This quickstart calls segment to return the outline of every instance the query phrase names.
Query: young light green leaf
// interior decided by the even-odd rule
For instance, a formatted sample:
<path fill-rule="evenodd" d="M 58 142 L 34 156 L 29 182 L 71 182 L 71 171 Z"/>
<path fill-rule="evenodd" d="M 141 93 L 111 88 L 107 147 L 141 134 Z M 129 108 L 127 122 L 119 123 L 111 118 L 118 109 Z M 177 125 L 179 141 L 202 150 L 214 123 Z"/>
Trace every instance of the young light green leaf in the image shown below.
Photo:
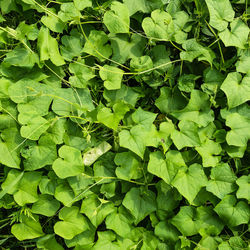
<path fill-rule="evenodd" d="M 65 239 L 71 239 L 75 236 L 81 233 L 89 228 L 87 221 L 84 216 L 79 213 L 79 211 L 78 207 L 73 206 L 69 208 L 65 207 L 61 210 L 60 211 L 59 215 L 59 219 L 63 221 L 58 221 L 54 226 L 54 232 Z"/>
<path fill-rule="evenodd" d="M 104 23 L 107 27 L 111 34 L 112 33 L 129 33 L 130 21 L 129 15 L 129 11 L 126 5 L 121 3 L 117 1 L 113 1 L 111 5 L 110 10 L 104 13 L 103 20 Z"/>
<path fill-rule="evenodd" d="M 72 176 L 76 176 L 79 174 L 83 173 L 84 169 L 84 164 L 81 156 L 81 152 L 78 149 L 64 145 L 59 149 L 58 153 L 61 158 L 56 159 L 53 163 L 52 167 L 58 177 L 63 179 Z"/>

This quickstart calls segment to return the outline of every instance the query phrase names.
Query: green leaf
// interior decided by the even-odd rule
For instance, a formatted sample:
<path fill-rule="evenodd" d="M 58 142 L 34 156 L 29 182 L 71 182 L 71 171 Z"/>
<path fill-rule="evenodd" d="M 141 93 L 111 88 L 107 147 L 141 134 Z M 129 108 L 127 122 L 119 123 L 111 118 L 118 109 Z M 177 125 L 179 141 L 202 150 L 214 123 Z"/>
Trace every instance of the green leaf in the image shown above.
<path fill-rule="evenodd" d="M 60 46 L 60 50 L 63 58 L 70 61 L 71 60 L 75 57 L 77 57 L 81 54 L 82 50 L 83 40 L 80 34 L 76 30 L 72 30 L 70 34 L 70 36 L 64 35 L 61 40 L 62 45 Z M 83 62 L 84 64 L 84 61 Z"/>
<path fill-rule="evenodd" d="M 0 163 L 9 167 L 12 168 L 20 169 L 20 158 L 15 156 L 10 149 L 9 149 L 7 144 L 0 140 L 0 153 L 1 157 L 0 159 Z"/>
<path fill-rule="evenodd" d="M 208 183 L 206 189 L 221 199 L 226 195 L 231 193 L 236 190 L 235 182 L 237 178 L 230 168 L 229 165 L 224 163 L 225 164 L 222 164 L 218 165 L 211 170 L 211 179 Z"/>
<path fill-rule="evenodd" d="M 111 42 L 111 46 L 113 51 L 112 60 L 113 60 L 120 63 L 125 63 L 128 59 L 132 58 L 141 57 L 143 54 L 143 48 L 145 47 L 146 43 L 146 39 L 143 37 L 135 33 L 132 33 L 131 37 L 126 34 L 110 34 L 109 37 Z"/>
<path fill-rule="evenodd" d="M 220 144 L 208 139 L 206 141 L 201 144 L 201 146 L 195 148 L 196 151 L 201 155 L 203 164 L 203 167 L 215 167 L 220 161 L 221 157 L 219 156 L 222 150 Z"/>
<path fill-rule="evenodd" d="M 208 183 L 206 187 L 207 191 L 211 192 L 219 198 L 221 199 L 226 195 L 236 190 L 235 182 L 237 178 L 230 168 L 229 165 L 224 163 L 225 164 L 220 164 L 215 167 L 211 170 L 211 174 L 210 176 L 211 178 Z"/>
<path fill-rule="evenodd" d="M 103 222 L 105 218 L 115 210 L 113 203 L 106 201 L 93 194 L 94 195 L 89 195 L 89 196 L 83 199 L 80 212 L 85 214 L 89 219 L 94 226 L 97 227 Z"/>
<path fill-rule="evenodd" d="M 184 109 L 173 112 L 171 114 L 179 120 L 184 120 L 191 121 L 197 123 L 199 127 L 206 127 L 208 124 L 214 120 L 214 114 L 212 110 L 210 108 L 210 104 L 209 97 L 207 94 L 197 90 L 192 90 L 191 94 L 190 99 L 187 105 Z"/>
<path fill-rule="evenodd" d="M 69 70 L 73 75 L 74 76 L 70 76 L 69 80 L 72 86 L 79 88 L 86 88 L 87 84 L 88 86 L 88 81 L 95 77 L 95 73 L 93 69 L 88 67 L 85 63 L 84 59 L 80 59 L 76 61 L 73 61 L 75 62 L 69 64 Z M 73 55 L 69 56 L 68 54 L 66 58 L 72 58 Z"/>
<path fill-rule="evenodd" d="M 21 155 L 25 158 L 24 162 L 23 160 L 24 168 L 26 171 L 30 171 L 42 168 L 47 165 L 51 165 L 57 157 L 57 155 L 56 144 L 52 143 L 51 142 L 50 138 L 46 137 L 41 137 L 38 143 L 38 144 L 31 142 L 31 143 L 27 145 L 27 147 L 21 149 Z"/>
<path fill-rule="evenodd" d="M 33 203 L 37 201 L 38 200 L 37 187 L 41 179 L 41 173 L 37 172 L 28 172 L 24 173 L 17 170 L 10 170 L 6 179 L 2 184 L 2 188 L 4 192 L 9 194 L 13 194 L 14 196 L 15 201 L 21 206 L 25 205 L 27 203 Z"/>
<path fill-rule="evenodd" d="M 242 224 L 246 224 L 249 222 L 250 216 L 250 210 L 248 204 L 243 201 L 241 201 L 237 202 L 237 200 L 234 195 L 227 195 L 217 205 L 214 209 L 215 211 L 226 224 L 230 227 L 234 227 Z"/>
<path fill-rule="evenodd" d="M 113 90 L 120 89 L 121 87 L 121 83 L 123 75 L 123 71 L 120 69 L 119 68 L 107 65 L 103 65 L 105 66 L 101 67 L 99 73 L 101 78 L 104 82 L 104 87 L 109 90 Z"/>
<path fill-rule="evenodd" d="M 137 57 L 133 57 L 130 62 L 130 67 L 133 71 L 138 72 L 140 72 L 151 69 L 153 68 L 153 64 L 152 60 L 149 56 L 145 55 L 146 56 Z"/>
<path fill-rule="evenodd" d="M 32 140 L 38 140 L 41 135 L 46 132 L 50 125 L 48 120 L 47 120 L 38 114 L 34 111 L 28 111 L 30 110 L 24 108 L 23 110 L 19 110 L 21 111 L 18 117 L 18 120 L 22 126 L 20 130 L 20 133 L 22 137 Z"/>
<path fill-rule="evenodd" d="M 126 5 L 116 1 L 113 1 L 111 5 L 110 10 L 104 13 L 103 20 L 104 23 L 107 27 L 111 34 L 112 33 L 129 33 L 130 20 L 129 15 L 129 11 Z"/>
<path fill-rule="evenodd" d="M 105 230 L 107 231 L 99 231 L 97 232 L 98 238 L 95 245 L 91 248 L 94 250 L 106 249 L 115 250 L 119 250 L 120 248 L 115 240 L 116 239 L 116 235 L 113 231 L 109 230 Z"/>
<path fill-rule="evenodd" d="M 250 75 L 246 75 L 243 79 L 241 75 L 241 74 L 237 72 L 232 72 L 234 73 L 229 73 L 224 81 L 221 86 L 221 88 L 225 93 L 227 97 L 228 103 L 229 108 L 233 108 L 238 106 L 250 100 Z"/>
<path fill-rule="evenodd" d="M 12 52 L 7 53 L 6 57 L 4 60 L 7 64 L 15 66 L 20 67 L 32 68 L 37 62 L 37 64 L 39 63 L 39 59 L 37 54 L 28 50 L 24 48 L 20 48 L 16 47 L 16 48 L 11 51 Z"/>
<path fill-rule="evenodd" d="M 54 32 L 63 33 L 63 31 L 65 27 L 65 23 L 60 19 L 53 15 L 50 15 L 46 16 L 42 16 L 41 21 L 42 23 L 52 31 Z"/>
<path fill-rule="evenodd" d="M 190 61 L 188 62 L 193 62 L 193 60 L 197 58 L 199 62 L 203 60 L 209 62 L 209 63 L 212 67 L 213 61 L 215 59 L 215 55 L 213 51 L 210 48 L 204 47 L 198 43 L 195 39 L 188 39 L 190 40 L 186 40 L 182 45 L 182 46 L 185 51 L 180 52 L 180 58 L 183 60 Z"/>
<path fill-rule="evenodd" d="M 51 196 L 50 195 L 42 194 L 43 195 L 39 195 L 39 200 L 35 202 L 32 206 L 32 210 L 31 208 L 32 213 L 39 214 L 49 217 L 51 217 L 55 215 L 57 211 L 60 207 L 60 203 Z"/>
<path fill-rule="evenodd" d="M 244 175 L 242 176 L 236 180 L 236 182 L 239 187 L 236 193 L 237 198 L 240 199 L 245 199 L 249 201 L 250 199 L 250 191 L 249 193 L 250 187 L 250 175 L 246 176 L 247 175 Z"/>
<path fill-rule="evenodd" d="M 63 221 L 58 221 L 54 226 L 54 232 L 65 239 L 71 239 L 75 236 L 81 233 L 89 228 L 87 221 L 84 216 L 79 213 L 79 211 L 78 207 L 73 206 L 69 208 L 65 207 L 61 209 L 59 215 L 59 219 Z"/>
<path fill-rule="evenodd" d="M 52 109 L 57 115 L 64 116 L 75 115 L 76 113 L 79 117 L 83 112 L 84 111 L 90 111 L 94 109 L 93 101 L 88 88 L 74 90 L 71 88 L 60 88 L 56 90 L 56 94 L 54 100 L 53 99 Z"/>
<path fill-rule="evenodd" d="M 95 239 L 95 232 L 92 228 L 92 230 L 87 230 L 80 234 L 76 235 L 73 239 L 69 240 L 65 240 L 65 242 L 68 248 L 73 247 L 75 247 L 75 250 L 81 250 L 79 249 L 84 248 L 88 249 L 92 247 L 94 243 Z"/>
<path fill-rule="evenodd" d="M 189 202 L 191 204 L 202 187 L 203 187 L 207 185 L 207 178 L 202 168 L 199 164 L 194 164 L 188 167 L 183 167 L 179 169 L 174 179 L 171 184 L 178 189 L 178 190 Z"/>
<path fill-rule="evenodd" d="M 160 93 L 161 93 L 158 99 L 156 99 L 155 104 L 160 110 L 163 113 L 170 114 L 168 113 L 174 112 L 178 110 L 180 110 L 184 108 L 186 104 L 186 101 L 179 90 L 180 89 L 175 88 L 172 90 L 171 88 L 167 87 L 163 87 L 160 89 Z"/>
<path fill-rule="evenodd" d="M 227 132 L 226 139 L 228 144 L 230 145 L 242 147 L 246 147 L 247 145 L 247 143 L 250 138 L 250 132 L 249 128 L 250 124 L 250 119 L 247 118 L 237 113 L 232 113 L 226 117 L 226 125 L 231 128 L 231 130 Z"/>
<path fill-rule="evenodd" d="M 198 128 L 196 124 L 190 121 L 182 120 L 184 121 L 180 121 L 179 124 L 180 131 L 176 130 L 173 131 L 171 135 L 171 138 L 173 141 L 178 150 L 179 150 L 185 147 L 193 147 L 200 146 L 201 144 L 198 132 Z"/>
<path fill-rule="evenodd" d="M 89 150 L 83 154 L 83 164 L 87 166 L 89 166 L 93 164 L 96 160 L 104 154 L 106 153 L 112 148 L 110 144 L 105 141 L 104 141 L 97 146 Z"/>
<path fill-rule="evenodd" d="M 55 193 L 54 195 L 57 200 L 61 202 L 64 206 L 69 207 L 75 202 L 78 200 L 75 196 L 73 191 L 71 187 L 70 187 L 68 183 L 62 183 L 58 185 L 56 185 Z M 80 196 L 79 198 L 81 198 Z"/>
<path fill-rule="evenodd" d="M 219 36 L 226 47 L 230 46 L 234 46 L 243 49 L 247 47 L 248 37 L 250 29 L 249 28 L 241 19 L 234 19 L 230 24 L 230 30 L 228 29 L 226 29 L 219 33 Z"/>
<path fill-rule="evenodd" d="M 155 10 L 151 13 L 151 19 L 150 17 L 146 17 L 143 21 L 142 23 L 142 27 L 144 31 L 148 38 L 153 39 L 161 39 L 167 41 L 171 40 L 172 36 L 174 32 L 174 26 L 173 24 L 171 15 L 168 13 L 159 9 Z"/>
<path fill-rule="evenodd" d="M 42 26 L 39 32 L 37 44 L 40 55 L 40 60 L 43 61 L 50 59 L 56 66 L 60 66 L 64 64 L 65 64 L 64 60 L 60 54 L 59 52 L 58 45 L 58 44 L 55 38 L 53 38 L 50 34 L 49 29 Z"/>
<path fill-rule="evenodd" d="M 160 0 L 139 0 L 135 2 L 132 0 L 123 0 L 124 4 L 127 5 L 128 9 L 129 9 L 130 15 L 131 16 L 137 12 L 139 11 L 144 13 L 148 13 L 152 12 L 152 10 L 159 8 L 162 6 L 162 1 Z"/>
<path fill-rule="evenodd" d="M 159 237 L 161 239 L 165 241 L 175 242 L 178 241 L 179 237 L 179 232 L 174 226 L 170 224 L 165 221 L 160 221 L 155 227 L 155 235 Z"/>
<path fill-rule="evenodd" d="M 200 221 L 197 221 L 196 218 L 196 211 L 194 207 L 188 206 L 181 206 L 180 210 L 177 215 L 176 215 L 169 221 L 185 236 L 191 236 L 197 234 L 200 227 Z"/>
<path fill-rule="evenodd" d="M 140 159 L 135 155 L 131 152 L 123 152 L 121 153 L 117 153 L 114 159 L 115 164 L 119 166 L 119 167 L 116 168 L 115 172 L 117 177 L 124 180 L 138 179 L 142 177 L 143 175 L 143 169 Z"/>
<path fill-rule="evenodd" d="M 111 56 L 112 52 L 112 50 L 109 44 L 107 44 L 108 40 L 108 36 L 102 31 L 95 30 L 91 30 L 83 49 L 83 52 L 87 53 L 96 57 L 101 61 L 104 61 Z"/>
<path fill-rule="evenodd" d="M 135 220 L 135 225 L 136 225 L 148 215 L 156 210 L 156 206 L 155 197 L 156 199 L 154 192 L 153 192 L 149 190 L 145 190 L 138 188 L 131 188 L 130 190 L 125 196 L 122 203 L 131 213 L 134 216 Z"/>
<path fill-rule="evenodd" d="M 84 172 L 84 164 L 82 158 L 81 153 L 78 149 L 64 145 L 59 149 L 58 153 L 61 158 L 56 159 L 53 163 L 52 167 L 58 177 L 62 179 L 72 176 L 75 176 Z"/>
<path fill-rule="evenodd" d="M 38 239 L 37 242 L 37 247 L 46 250 L 54 249 L 55 250 L 63 250 L 63 247 L 59 244 L 58 243 L 55 238 L 54 234 L 48 234 L 43 237 Z"/>
<path fill-rule="evenodd" d="M 107 229 L 113 230 L 115 232 L 119 235 L 124 238 L 127 238 L 130 234 L 132 230 L 132 226 L 129 220 L 126 215 L 118 211 L 116 212 L 114 212 L 107 216 L 105 222 Z"/>
<path fill-rule="evenodd" d="M 37 192 L 37 188 L 39 183 L 41 179 L 41 173 L 37 172 L 26 172 L 18 184 L 18 188 L 14 194 L 14 196 L 13 196 L 18 205 L 23 206 L 28 203 L 32 203 L 36 202 L 39 198 Z"/>
<path fill-rule="evenodd" d="M 173 187 L 172 187 L 162 180 L 158 182 L 157 182 L 156 186 L 157 190 L 157 199 L 156 197 L 157 205 L 157 210 L 159 211 L 155 212 L 159 215 L 162 209 L 163 210 L 169 212 L 173 211 L 179 205 L 179 201 L 182 200 L 182 197 L 177 190 Z"/>
<path fill-rule="evenodd" d="M 119 136 L 120 146 L 123 147 L 130 149 L 131 151 L 135 153 L 143 159 L 144 152 L 146 147 L 146 142 L 141 138 L 145 138 L 145 135 L 146 137 L 148 133 L 139 125 L 132 127 L 132 129 L 130 131 L 126 130 L 122 130 L 119 134 Z"/>
<path fill-rule="evenodd" d="M 16 103 L 18 103 L 18 110 L 21 114 L 21 112 L 27 113 L 25 112 L 31 112 L 33 111 L 41 116 L 47 115 L 48 113 L 49 107 L 51 104 L 53 98 L 50 95 L 54 92 L 52 88 L 45 84 L 40 83 L 34 80 L 24 78 L 11 85 L 8 89 L 9 96 L 12 101 Z M 18 96 L 17 94 L 17 90 L 19 94 Z"/>
<path fill-rule="evenodd" d="M 197 219 L 200 223 L 200 232 L 199 230 L 200 235 L 202 231 L 201 229 L 204 229 L 210 231 L 208 232 L 214 235 L 219 235 L 223 229 L 224 228 L 224 224 L 216 214 L 211 206 L 203 207 L 202 206 L 197 208 Z"/>
<path fill-rule="evenodd" d="M 157 114 L 151 112 L 145 111 L 140 107 L 132 114 L 132 119 L 135 123 L 140 125 L 144 127 L 150 128 L 152 125 L 157 115 Z"/>
<path fill-rule="evenodd" d="M 92 7 L 92 0 L 87 0 L 83 1 L 79 0 L 73 0 L 74 4 L 77 9 L 81 11 L 82 10 L 88 7 Z"/>
<path fill-rule="evenodd" d="M 73 20 L 79 20 L 77 19 L 81 18 L 81 14 L 79 10 L 76 7 L 74 3 L 70 2 L 68 3 L 62 3 L 60 6 L 60 11 L 58 12 L 58 16 L 63 22 L 67 22 Z"/>
<path fill-rule="evenodd" d="M 239 53 L 240 57 L 236 63 L 236 68 L 237 72 L 244 73 L 250 73 L 250 49 L 246 50 L 240 50 Z"/>
<path fill-rule="evenodd" d="M 11 228 L 11 233 L 20 241 L 26 240 L 29 239 L 34 239 L 43 236 L 44 234 L 42 230 L 42 228 L 38 220 L 38 216 L 33 215 L 34 219 L 26 216 L 27 215 L 22 214 L 20 223 L 16 224 L 14 224 Z"/>
<path fill-rule="evenodd" d="M 208 7 L 209 12 L 210 16 L 210 25 L 220 31 L 222 31 L 227 28 L 228 24 L 228 22 L 232 22 L 234 18 L 235 14 L 234 10 L 233 9 L 229 0 L 205 0 Z"/>
<path fill-rule="evenodd" d="M 171 150 L 169 151 L 168 151 L 165 158 L 163 154 L 159 151 L 154 152 L 150 154 L 150 159 L 148 165 L 148 171 L 153 174 L 163 179 L 166 183 L 170 184 L 181 167 L 186 166 L 184 161 L 180 152 L 172 150 Z"/>

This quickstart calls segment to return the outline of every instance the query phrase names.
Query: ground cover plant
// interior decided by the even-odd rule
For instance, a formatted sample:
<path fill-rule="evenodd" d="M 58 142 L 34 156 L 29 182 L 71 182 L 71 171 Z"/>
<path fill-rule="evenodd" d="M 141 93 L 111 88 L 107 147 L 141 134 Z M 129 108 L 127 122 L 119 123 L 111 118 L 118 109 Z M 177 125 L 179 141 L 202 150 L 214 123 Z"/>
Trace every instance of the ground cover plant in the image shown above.
<path fill-rule="evenodd" d="M 69 249 L 156 249 L 163 250 L 182 249 L 219 250 L 249 249 L 250 183 L 249 167 L 250 111 L 250 64 L 249 21 L 250 9 L 247 0 L 109 0 L 0 0 L 0 185 L 0 244 L 3 249 L 46 249 L 50 250 Z"/>

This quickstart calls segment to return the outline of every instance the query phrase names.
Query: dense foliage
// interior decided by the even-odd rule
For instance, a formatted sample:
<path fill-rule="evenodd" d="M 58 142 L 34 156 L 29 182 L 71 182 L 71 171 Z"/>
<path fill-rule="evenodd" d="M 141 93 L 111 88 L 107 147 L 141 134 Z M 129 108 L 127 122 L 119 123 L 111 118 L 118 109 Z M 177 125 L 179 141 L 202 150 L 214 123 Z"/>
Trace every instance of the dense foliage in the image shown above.
<path fill-rule="evenodd" d="M 227 250 L 248 249 L 250 209 L 249 141 L 250 137 L 250 60 L 249 21 L 250 9 L 246 0 L 98 0 L 0 0 L 0 167 L 1 181 L 0 200 L 0 245 L 5 249 L 20 249 L 24 248 L 56 250 L 65 249 L 149 249 L 171 250 L 176 249 Z"/>

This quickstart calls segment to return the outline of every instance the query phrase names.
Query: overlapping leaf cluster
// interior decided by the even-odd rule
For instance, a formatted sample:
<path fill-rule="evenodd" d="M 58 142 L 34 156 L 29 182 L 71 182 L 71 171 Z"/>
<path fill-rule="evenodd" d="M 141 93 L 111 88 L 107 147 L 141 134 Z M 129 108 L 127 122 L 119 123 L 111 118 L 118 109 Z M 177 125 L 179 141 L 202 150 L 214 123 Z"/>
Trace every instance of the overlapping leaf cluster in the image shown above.
<path fill-rule="evenodd" d="M 0 0 L 0 160 L 1 186 L 0 197 L 1 245 L 6 249 L 30 248 L 35 249 L 167 249 L 247 249 L 249 236 L 248 230 L 250 215 L 249 203 L 250 177 L 249 172 L 250 106 L 250 65 L 249 20 L 250 10 L 247 0 L 122 0 L 105 1 L 93 0 Z"/>

